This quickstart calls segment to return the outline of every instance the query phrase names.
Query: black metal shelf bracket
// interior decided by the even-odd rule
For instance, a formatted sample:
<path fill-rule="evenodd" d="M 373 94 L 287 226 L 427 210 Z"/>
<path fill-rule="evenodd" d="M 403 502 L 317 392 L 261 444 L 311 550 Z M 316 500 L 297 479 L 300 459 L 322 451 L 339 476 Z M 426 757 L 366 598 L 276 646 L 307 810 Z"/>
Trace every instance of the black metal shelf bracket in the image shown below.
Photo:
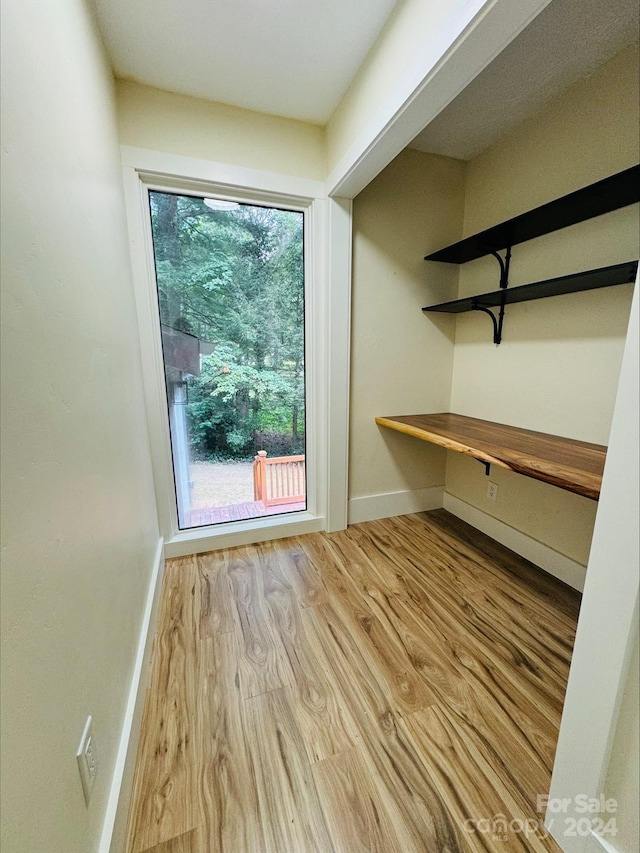
<path fill-rule="evenodd" d="M 477 459 L 475 460 L 485 467 L 485 474 L 486 476 L 490 476 L 491 470 L 491 463 L 482 459 Z"/>
<path fill-rule="evenodd" d="M 492 249 L 490 249 L 486 252 L 496 258 L 500 266 L 500 288 L 507 288 L 508 284 L 511 256 L 511 246 L 507 246 L 506 251 L 505 258 L 503 259 L 499 252 Z"/>
<path fill-rule="evenodd" d="M 496 258 L 500 266 L 500 288 L 503 292 L 501 297 L 498 317 L 487 307 L 474 302 L 471 310 L 480 311 L 486 314 L 491 318 L 493 326 L 493 343 L 497 345 L 501 344 L 504 321 L 506 297 L 506 290 L 508 286 L 511 256 L 511 246 L 507 246 L 504 259 L 496 250 L 488 250 L 487 254 Z"/>
<path fill-rule="evenodd" d="M 482 312 L 488 315 L 492 321 L 493 327 L 493 343 L 497 345 L 501 344 L 502 334 L 502 329 L 504 318 L 504 305 L 501 305 L 499 317 L 497 319 L 492 310 L 482 305 L 473 304 L 472 310 Z"/>

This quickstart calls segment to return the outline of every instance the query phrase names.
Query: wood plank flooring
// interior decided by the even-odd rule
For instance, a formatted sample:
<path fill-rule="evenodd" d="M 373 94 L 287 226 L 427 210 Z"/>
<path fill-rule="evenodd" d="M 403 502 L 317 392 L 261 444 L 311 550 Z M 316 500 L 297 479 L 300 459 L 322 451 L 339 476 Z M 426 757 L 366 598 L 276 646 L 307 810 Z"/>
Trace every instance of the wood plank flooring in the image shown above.
<path fill-rule="evenodd" d="M 336 534 L 316 534 L 168 561 L 131 803 L 127 853 L 469 853 L 491 851 L 558 851 L 539 823 L 535 798 L 548 790 L 579 605 L 580 595 L 442 510 L 357 525 Z"/>

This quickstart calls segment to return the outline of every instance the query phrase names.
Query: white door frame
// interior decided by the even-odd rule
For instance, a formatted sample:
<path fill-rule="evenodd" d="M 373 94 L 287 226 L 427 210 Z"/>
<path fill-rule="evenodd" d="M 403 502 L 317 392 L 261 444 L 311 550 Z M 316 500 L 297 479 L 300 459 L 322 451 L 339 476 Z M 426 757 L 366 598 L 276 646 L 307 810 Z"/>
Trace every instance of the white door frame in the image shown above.
<path fill-rule="evenodd" d="M 605 843 L 592 831 L 568 835 L 567 830 L 575 830 L 576 822 L 599 816 L 583 812 L 583 798 L 598 799 L 603 791 L 624 688 L 626 683 L 633 642 L 637 638 L 639 564 L 638 519 L 639 515 L 638 486 L 639 411 L 638 320 L 639 305 L 638 282 L 637 278 L 624 353 L 601 492 L 557 748 L 550 793 L 551 802 L 544 823 L 566 853 L 586 853 L 590 850 L 615 850 L 615 837 L 605 836 Z M 602 815 L 605 821 L 616 814 Z"/>
<path fill-rule="evenodd" d="M 346 464 L 348 441 L 348 403 L 349 327 L 343 316 L 350 301 L 350 205 L 327 199 L 323 183 L 153 151 L 122 146 L 125 194 L 142 353 L 148 423 L 160 527 L 165 540 L 167 557 L 176 556 L 267 539 L 347 526 Z M 172 465 L 154 266 L 147 193 L 149 189 L 170 190 L 285 206 L 305 213 L 306 388 L 307 404 L 308 511 L 179 531 Z M 329 253 L 327 233 L 340 251 Z"/>
<path fill-rule="evenodd" d="M 461 91 L 527 27 L 552 0 L 465 0 L 451 4 L 450 16 L 433 32 L 425 34 L 421 50 L 414 56 L 406 57 L 402 72 L 385 98 L 381 98 L 378 106 L 347 150 L 343 153 L 326 180 L 327 195 L 352 199 L 414 139 Z"/>

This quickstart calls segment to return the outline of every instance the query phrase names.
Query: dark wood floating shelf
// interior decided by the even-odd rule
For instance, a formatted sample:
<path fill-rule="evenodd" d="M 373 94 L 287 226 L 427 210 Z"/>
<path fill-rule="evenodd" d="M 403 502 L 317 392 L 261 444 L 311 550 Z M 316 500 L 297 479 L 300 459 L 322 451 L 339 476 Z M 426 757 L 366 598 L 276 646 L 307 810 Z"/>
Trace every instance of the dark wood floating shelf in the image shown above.
<path fill-rule="evenodd" d="M 624 263 L 529 284 L 464 298 L 423 308 L 424 312 L 460 313 L 477 310 L 481 307 L 498 307 L 504 304 L 510 304 L 628 283 L 634 283 L 638 267 L 638 260 Z"/>
<path fill-rule="evenodd" d="M 559 198 L 426 256 L 426 260 L 462 264 L 495 252 L 640 201 L 640 166 L 635 166 Z"/>
<path fill-rule="evenodd" d="M 495 465 L 558 487 L 594 500 L 599 498 L 607 448 L 601 445 L 591 444 L 451 413 L 440 413 L 402 416 L 376 417 L 377 424 L 454 451 L 468 455 L 488 466 Z"/>

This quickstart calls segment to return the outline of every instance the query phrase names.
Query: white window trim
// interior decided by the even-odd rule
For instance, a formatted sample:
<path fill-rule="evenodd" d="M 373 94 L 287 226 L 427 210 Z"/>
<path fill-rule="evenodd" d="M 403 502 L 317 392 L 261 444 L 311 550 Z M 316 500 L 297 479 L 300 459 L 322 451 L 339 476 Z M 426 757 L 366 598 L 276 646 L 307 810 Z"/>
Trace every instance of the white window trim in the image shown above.
<path fill-rule="evenodd" d="M 178 556 L 326 529 L 343 529 L 347 523 L 347 492 L 350 264 L 351 260 L 351 202 L 328 198 L 321 182 L 122 145 L 123 174 L 132 266 L 141 345 L 145 400 L 160 530 L 165 539 L 167 557 Z M 174 485 L 164 375 L 147 193 L 152 188 L 214 195 L 240 201 L 267 203 L 305 212 L 306 363 L 308 490 L 306 512 L 179 530 Z"/>

